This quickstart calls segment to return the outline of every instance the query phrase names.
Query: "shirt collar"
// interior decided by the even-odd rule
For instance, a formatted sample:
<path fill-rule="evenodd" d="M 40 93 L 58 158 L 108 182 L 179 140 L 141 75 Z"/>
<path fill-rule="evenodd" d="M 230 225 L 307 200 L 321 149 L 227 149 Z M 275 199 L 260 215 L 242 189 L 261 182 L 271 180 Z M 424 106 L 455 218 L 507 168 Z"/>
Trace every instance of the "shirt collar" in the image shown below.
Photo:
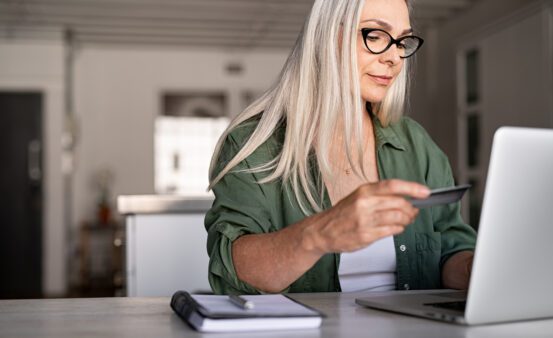
<path fill-rule="evenodd" d="M 398 150 L 406 151 L 405 143 L 398 134 L 396 130 L 389 125 L 388 127 L 383 127 L 378 117 L 372 114 L 373 124 L 375 131 L 377 149 L 381 149 L 384 145 L 388 144 L 397 149 Z"/>

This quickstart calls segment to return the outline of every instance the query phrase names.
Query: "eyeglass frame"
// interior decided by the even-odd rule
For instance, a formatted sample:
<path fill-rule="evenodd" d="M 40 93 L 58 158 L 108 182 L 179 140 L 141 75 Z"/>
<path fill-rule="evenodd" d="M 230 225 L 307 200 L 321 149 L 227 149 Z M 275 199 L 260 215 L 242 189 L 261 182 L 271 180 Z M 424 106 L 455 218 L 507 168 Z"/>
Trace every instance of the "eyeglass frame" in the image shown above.
<path fill-rule="evenodd" d="M 400 43 L 404 40 L 408 38 L 415 38 L 420 42 L 416 49 L 408 56 L 400 56 L 400 58 L 405 59 L 410 57 L 414 55 L 420 48 L 424 44 L 424 40 L 420 37 L 412 35 L 408 35 L 397 39 L 393 38 L 387 31 L 381 29 L 375 28 L 362 28 L 361 33 L 363 38 L 363 42 L 368 51 L 369 51 L 373 54 L 378 55 L 383 53 L 387 51 L 392 45 L 396 45 L 397 48 L 401 47 Z M 389 44 L 383 50 L 379 52 L 375 52 L 370 49 L 367 44 L 367 36 L 374 31 L 379 31 L 384 33 L 389 36 L 390 40 Z"/>

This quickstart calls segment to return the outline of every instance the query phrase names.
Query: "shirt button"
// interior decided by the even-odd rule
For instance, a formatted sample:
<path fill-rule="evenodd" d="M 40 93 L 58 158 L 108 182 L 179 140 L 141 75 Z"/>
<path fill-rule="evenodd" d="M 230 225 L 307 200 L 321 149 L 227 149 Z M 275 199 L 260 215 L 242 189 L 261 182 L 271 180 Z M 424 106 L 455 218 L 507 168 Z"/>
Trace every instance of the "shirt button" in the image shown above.
<path fill-rule="evenodd" d="M 410 288 L 409 284 L 404 284 L 404 286 L 403 286 L 405 290 L 409 290 Z"/>
<path fill-rule="evenodd" d="M 407 251 L 406 250 L 406 246 L 404 245 L 400 245 L 400 250 L 403 252 Z"/>

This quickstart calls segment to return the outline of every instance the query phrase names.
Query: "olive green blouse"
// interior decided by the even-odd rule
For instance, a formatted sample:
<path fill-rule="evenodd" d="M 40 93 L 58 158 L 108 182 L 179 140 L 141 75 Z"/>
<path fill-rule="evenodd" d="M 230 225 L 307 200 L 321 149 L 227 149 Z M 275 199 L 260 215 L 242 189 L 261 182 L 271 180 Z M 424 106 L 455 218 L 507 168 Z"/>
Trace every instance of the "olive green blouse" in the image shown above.
<path fill-rule="evenodd" d="M 284 123 L 265 143 L 214 186 L 215 200 L 205 219 L 205 226 L 208 233 L 207 248 L 210 259 L 209 268 L 209 283 L 216 294 L 255 294 L 261 292 L 237 278 L 232 259 L 232 242 L 244 234 L 259 234 L 277 231 L 306 217 L 295 199 L 289 184 L 278 181 L 262 184 L 256 183 L 268 173 L 249 173 L 239 170 L 251 168 L 266 163 L 280 153 L 284 137 Z M 475 231 L 464 223 L 460 215 L 460 203 L 443 206 L 421 209 L 416 221 L 401 234 L 394 236 L 397 264 L 396 289 L 433 289 L 441 287 L 441 267 L 448 258 L 459 251 L 474 250 L 476 239 Z M 399 121 L 385 128 L 374 118 L 377 151 L 378 173 L 381 180 L 396 178 L 425 184 L 432 189 L 454 185 L 451 169 L 447 158 L 421 126 L 408 117 L 404 117 Z M 340 253 L 330 253 L 325 255 L 310 269 L 283 292 L 324 292 L 341 291 L 338 275 Z M 225 142 L 214 173 L 218 173 L 239 150 L 248 139 L 257 124 L 257 120 L 251 119 L 232 131 Z M 330 200 L 324 187 L 323 209 L 331 208 Z M 313 174 L 319 172 L 314 156 L 311 161 Z"/>

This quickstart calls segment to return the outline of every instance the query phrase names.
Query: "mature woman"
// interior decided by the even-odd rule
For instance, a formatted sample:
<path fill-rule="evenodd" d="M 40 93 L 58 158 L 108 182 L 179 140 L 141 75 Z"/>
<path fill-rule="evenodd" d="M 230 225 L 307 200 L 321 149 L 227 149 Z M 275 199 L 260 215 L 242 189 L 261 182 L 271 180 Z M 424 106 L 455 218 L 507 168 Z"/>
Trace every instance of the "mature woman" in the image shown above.
<path fill-rule="evenodd" d="M 429 194 L 429 189 L 454 185 L 449 161 L 419 124 L 402 115 L 406 99 L 409 59 L 424 42 L 414 35 L 410 24 L 408 0 L 317 0 L 275 86 L 235 118 L 221 138 L 214 154 L 210 171 L 211 185 L 217 199 L 204 220 L 208 231 L 209 279 L 215 293 L 307 292 L 450 288 L 467 288 L 475 242 L 475 232 L 462 221 L 458 204 L 416 210 L 405 197 L 424 198 Z"/>

